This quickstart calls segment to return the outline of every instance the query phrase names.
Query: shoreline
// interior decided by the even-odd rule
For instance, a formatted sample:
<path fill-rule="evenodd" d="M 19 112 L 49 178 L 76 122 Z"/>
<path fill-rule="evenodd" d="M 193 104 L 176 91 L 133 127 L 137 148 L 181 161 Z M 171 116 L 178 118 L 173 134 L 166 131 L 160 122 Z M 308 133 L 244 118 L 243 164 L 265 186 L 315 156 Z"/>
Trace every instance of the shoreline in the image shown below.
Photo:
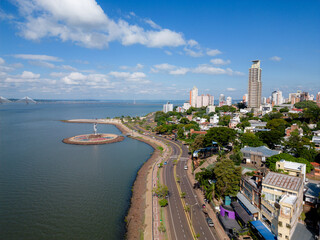
<path fill-rule="evenodd" d="M 126 228 L 125 239 L 140 239 L 141 234 L 145 235 L 149 233 L 145 233 L 146 226 L 151 223 L 145 222 L 145 220 L 147 213 L 146 209 L 149 207 L 146 201 L 146 196 L 149 191 L 152 196 L 152 189 L 148 189 L 147 186 L 149 175 L 152 170 L 152 166 L 161 155 L 161 152 L 158 148 L 158 146 L 162 145 L 164 151 L 166 150 L 167 146 L 145 136 L 138 133 L 132 133 L 133 135 L 129 137 L 134 139 L 145 143 L 152 147 L 154 150 L 151 156 L 145 161 L 137 172 L 136 176 L 131 189 L 132 193 L 131 192 L 130 204 L 126 212 L 124 220 L 126 224 Z M 72 120 L 61 120 L 62 122 L 71 123 L 93 123 L 114 125 L 116 127 L 122 132 L 122 134 L 128 135 L 128 134 L 133 131 L 123 124 L 120 120 L 108 119 L 76 119 Z"/>

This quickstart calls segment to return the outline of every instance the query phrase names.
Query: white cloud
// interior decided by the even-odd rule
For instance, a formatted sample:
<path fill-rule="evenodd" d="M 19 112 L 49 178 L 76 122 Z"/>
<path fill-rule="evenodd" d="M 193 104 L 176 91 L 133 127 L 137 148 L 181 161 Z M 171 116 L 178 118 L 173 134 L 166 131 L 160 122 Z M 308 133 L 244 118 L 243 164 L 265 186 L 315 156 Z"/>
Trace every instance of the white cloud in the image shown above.
<path fill-rule="evenodd" d="M 5 63 L 4 59 L 0 57 L 0 64 L 4 64 Z"/>
<path fill-rule="evenodd" d="M 228 91 L 233 92 L 231 91 L 236 91 L 236 89 L 234 88 L 227 88 L 226 91 Z"/>
<path fill-rule="evenodd" d="M 226 65 L 231 63 L 231 61 L 229 60 L 224 60 L 219 58 L 215 58 L 215 59 L 210 60 L 211 63 L 217 65 Z"/>
<path fill-rule="evenodd" d="M 198 42 L 192 39 L 188 41 L 188 45 L 191 47 L 199 46 Z"/>
<path fill-rule="evenodd" d="M 32 72 L 28 71 L 22 71 L 24 72 L 20 75 L 17 75 L 9 77 L 6 78 L 4 82 L 9 83 L 16 83 L 39 82 L 40 74 L 36 74 Z"/>
<path fill-rule="evenodd" d="M 107 48 L 110 41 L 118 41 L 125 45 L 140 44 L 149 47 L 155 47 L 157 48 L 167 46 L 175 47 L 183 45 L 186 43 L 182 34 L 168 29 L 161 29 L 154 23 L 149 21 L 147 22 L 158 30 L 146 30 L 137 25 L 131 25 L 122 19 L 115 21 L 109 18 L 95 0 L 58 0 L 54 1 L 40 0 L 35 1 L 29 0 L 17 1 L 21 15 L 25 18 L 25 22 L 19 22 L 20 30 L 20 34 L 27 39 L 34 40 L 38 40 L 45 37 L 51 37 L 58 38 L 62 41 L 71 41 L 79 45 L 89 48 Z M 134 12 L 130 14 L 134 17 Z"/>
<path fill-rule="evenodd" d="M 145 19 L 145 22 L 151 26 L 152 28 L 157 29 L 161 29 L 161 26 L 158 25 L 150 19 Z"/>
<path fill-rule="evenodd" d="M 27 54 L 14 54 L 16 55 L 12 55 L 16 58 L 30 60 L 48 61 L 63 61 L 57 57 L 45 55 L 41 55 Z"/>
<path fill-rule="evenodd" d="M 215 56 L 223 53 L 217 49 L 207 49 L 207 53 L 206 51 L 207 55 L 211 56 Z"/>
<path fill-rule="evenodd" d="M 65 70 L 72 71 L 77 71 L 77 69 L 69 65 L 62 65 L 61 68 Z"/>
<path fill-rule="evenodd" d="M 55 68 L 56 66 L 54 64 L 43 61 L 29 61 L 29 64 L 42 67 L 51 68 Z"/>
<path fill-rule="evenodd" d="M 142 72 L 132 72 L 134 73 L 126 72 L 118 72 L 112 71 L 114 72 L 110 72 L 109 75 L 114 77 L 115 78 L 124 80 L 128 82 L 131 82 L 143 84 L 147 84 L 151 82 L 151 81 L 148 80 L 144 78 L 146 78 L 146 74 Z"/>
<path fill-rule="evenodd" d="M 203 64 L 204 65 L 200 65 L 194 69 L 193 70 L 194 73 L 209 74 L 217 75 L 220 74 L 227 74 L 227 70 L 220 68 L 214 67 L 209 65 Z"/>
<path fill-rule="evenodd" d="M 21 73 L 21 78 L 28 79 L 32 79 L 39 78 L 40 76 L 40 74 L 35 74 L 31 72 L 27 71 L 23 71 L 22 75 Z"/>
<path fill-rule="evenodd" d="M 184 50 L 186 53 L 188 55 L 192 57 L 202 57 L 203 55 L 203 54 L 201 50 L 195 51 L 190 49 L 186 47 L 185 46 Z"/>
<path fill-rule="evenodd" d="M 129 70 L 134 71 L 139 70 L 144 68 L 144 65 L 143 65 L 139 63 L 137 63 L 137 65 L 133 67 L 127 66 L 120 66 L 119 68 L 123 70 Z"/>
<path fill-rule="evenodd" d="M 57 78 L 63 77 L 67 75 L 67 73 L 59 72 L 54 72 L 50 73 L 50 76 L 55 77 L 59 77 Z"/>
<path fill-rule="evenodd" d="M 162 63 L 160 64 L 154 65 L 151 71 L 157 73 L 155 72 L 163 71 L 167 71 L 172 70 L 176 68 L 176 66 L 166 63 Z"/>
<path fill-rule="evenodd" d="M 171 56 L 172 54 L 173 53 L 167 50 L 163 51 L 168 55 Z"/>
<path fill-rule="evenodd" d="M 77 72 L 73 72 L 71 73 L 67 76 L 66 76 L 61 79 L 65 84 L 72 85 L 76 85 L 81 83 L 78 81 L 82 81 L 87 79 L 87 77 L 81 73 Z"/>
<path fill-rule="evenodd" d="M 174 75 L 184 75 L 191 70 L 187 69 L 189 68 L 185 68 L 181 67 L 182 68 L 179 68 L 175 70 L 171 70 L 169 73 L 169 74 Z"/>
<path fill-rule="evenodd" d="M 276 62 L 278 62 L 282 60 L 282 58 L 277 56 L 274 56 L 269 59 Z"/>

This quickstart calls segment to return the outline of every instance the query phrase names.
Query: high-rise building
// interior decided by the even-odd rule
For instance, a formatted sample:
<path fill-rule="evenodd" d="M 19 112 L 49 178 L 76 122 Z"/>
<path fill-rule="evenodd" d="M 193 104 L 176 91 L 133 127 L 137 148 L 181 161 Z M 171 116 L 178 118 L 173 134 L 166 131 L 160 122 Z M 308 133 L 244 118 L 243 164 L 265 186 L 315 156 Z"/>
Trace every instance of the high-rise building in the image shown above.
<path fill-rule="evenodd" d="M 279 105 L 283 103 L 283 99 L 282 92 L 278 90 L 273 92 L 272 93 L 272 104 L 275 105 Z"/>
<path fill-rule="evenodd" d="M 251 108 L 256 108 L 256 109 L 260 108 L 261 102 L 261 92 L 262 86 L 261 77 L 261 73 L 262 69 L 260 67 L 260 60 L 251 61 L 254 62 L 249 70 L 249 75 L 248 94 L 248 107 Z"/>
<path fill-rule="evenodd" d="M 201 96 L 198 96 L 198 89 L 196 87 L 192 87 L 194 88 L 190 91 L 190 103 L 192 107 L 194 107 L 199 108 L 208 106 L 213 105 L 214 105 L 214 96 L 207 94 L 206 95 L 202 94 Z"/>
<path fill-rule="evenodd" d="M 316 96 L 316 102 L 319 108 L 320 106 L 320 92 L 318 92 Z"/>
<path fill-rule="evenodd" d="M 248 94 L 244 94 L 243 97 L 243 102 L 246 103 L 248 102 Z"/>
<path fill-rule="evenodd" d="M 231 106 L 232 104 L 232 97 L 228 96 L 226 100 L 226 105 Z"/>
<path fill-rule="evenodd" d="M 170 102 L 167 102 L 167 104 L 164 104 L 163 107 L 163 112 L 166 113 L 170 111 L 173 111 L 173 104 L 170 104 Z"/>
<path fill-rule="evenodd" d="M 220 94 L 219 99 L 219 106 L 221 106 L 225 105 L 225 95 L 224 94 Z"/>
<path fill-rule="evenodd" d="M 266 97 L 262 97 L 262 105 L 266 105 L 267 101 L 267 98 Z"/>
<path fill-rule="evenodd" d="M 194 86 L 192 90 L 190 92 L 190 103 L 192 107 L 196 107 L 198 94 L 198 89 Z"/>

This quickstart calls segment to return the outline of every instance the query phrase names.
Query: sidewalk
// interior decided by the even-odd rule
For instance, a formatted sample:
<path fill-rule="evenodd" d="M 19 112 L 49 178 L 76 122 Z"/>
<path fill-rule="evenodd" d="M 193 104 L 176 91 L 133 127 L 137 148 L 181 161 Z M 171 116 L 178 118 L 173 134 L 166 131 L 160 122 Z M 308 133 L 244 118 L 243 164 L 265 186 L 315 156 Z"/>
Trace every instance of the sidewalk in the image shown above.
<path fill-rule="evenodd" d="M 193 191 L 195 191 L 198 199 L 201 205 L 204 204 L 206 205 L 206 207 L 208 214 L 213 221 L 215 226 L 215 229 L 219 238 L 219 239 L 228 240 L 229 238 L 225 232 L 218 219 L 215 212 L 208 203 L 207 205 L 204 201 L 204 197 L 200 189 L 197 189 Z M 188 168 L 187 175 L 192 185 L 196 182 L 194 177 L 192 173 L 192 163 L 190 158 L 188 161 Z"/>

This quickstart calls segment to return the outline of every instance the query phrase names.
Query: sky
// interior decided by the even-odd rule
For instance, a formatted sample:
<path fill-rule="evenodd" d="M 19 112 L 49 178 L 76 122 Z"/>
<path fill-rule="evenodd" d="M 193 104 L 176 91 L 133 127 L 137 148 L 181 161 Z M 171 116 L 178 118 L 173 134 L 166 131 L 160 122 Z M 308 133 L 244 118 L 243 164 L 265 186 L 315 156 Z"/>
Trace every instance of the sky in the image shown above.
<path fill-rule="evenodd" d="M 73 99 L 128 100 L 132 99 L 161 100 L 188 100 L 190 90 L 196 85 L 200 94 L 212 94 L 217 100 L 220 94 L 240 100 L 247 91 L 248 85 L 248 72 L 253 60 L 260 60 L 262 71 L 262 95 L 268 98 L 273 90 L 281 90 L 286 98 L 290 92 L 301 90 L 315 95 L 320 89 L 320 0 L 306 1 L 262 1 L 170 0 L 153 1 L 143 0 L 113 0 L 107 1 L 83 0 L 0 0 L 0 96 L 7 98 L 20 98 L 27 96 L 37 99 Z"/>

